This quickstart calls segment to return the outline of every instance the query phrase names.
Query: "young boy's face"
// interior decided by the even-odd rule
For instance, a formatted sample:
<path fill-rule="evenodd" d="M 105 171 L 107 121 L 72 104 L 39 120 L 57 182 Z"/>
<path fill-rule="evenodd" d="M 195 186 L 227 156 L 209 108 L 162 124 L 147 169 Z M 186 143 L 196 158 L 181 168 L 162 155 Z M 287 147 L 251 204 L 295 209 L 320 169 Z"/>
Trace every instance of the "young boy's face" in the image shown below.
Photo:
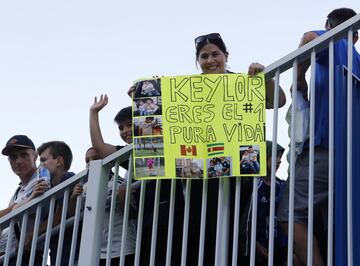
<path fill-rule="evenodd" d="M 124 142 L 128 143 L 126 144 L 131 144 L 133 140 L 132 120 L 133 119 L 126 119 L 122 121 L 121 121 L 118 125 L 120 136 Z"/>
<path fill-rule="evenodd" d="M 90 165 L 90 161 L 94 160 L 101 159 L 101 158 L 94 148 L 89 149 L 86 153 L 85 158 L 86 164 L 86 168 L 88 169 Z"/>
<path fill-rule="evenodd" d="M 51 175 L 53 175 L 59 167 L 63 166 L 63 162 L 62 157 L 60 157 L 54 158 L 50 148 L 46 148 L 40 155 L 39 153 L 40 160 L 40 164 L 44 167 L 48 169 Z"/>
<path fill-rule="evenodd" d="M 282 153 L 280 153 L 278 152 L 276 160 L 276 171 L 277 171 L 281 163 L 281 161 Z M 267 161 L 267 167 L 268 171 L 271 171 L 271 161 L 272 157 L 270 156 Z"/>

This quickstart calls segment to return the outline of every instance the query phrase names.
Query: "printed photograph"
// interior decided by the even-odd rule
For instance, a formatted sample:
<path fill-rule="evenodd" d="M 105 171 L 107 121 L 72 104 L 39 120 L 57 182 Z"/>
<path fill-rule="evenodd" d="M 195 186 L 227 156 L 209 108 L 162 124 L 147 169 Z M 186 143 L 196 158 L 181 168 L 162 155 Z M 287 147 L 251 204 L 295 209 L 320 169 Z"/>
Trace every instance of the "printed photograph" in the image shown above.
<path fill-rule="evenodd" d="M 145 136 L 162 135 L 163 131 L 162 116 L 158 116 L 154 117 L 152 116 L 146 116 L 148 117 L 144 117 L 134 118 L 134 136 L 140 136 L 138 137 Z"/>
<path fill-rule="evenodd" d="M 140 178 L 143 177 L 154 177 L 156 176 L 161 177 L 165 176 L 164 157 L 150 157 L 146 158 L 136 158 L 135 161 L 135 169 L 136 177 Z"/>
<path fill-rule="evenodd" d="M 140 81 L 135 84 L 135 93 L 134 98 L 140 98 L 156 96 L 161 96 L 161 79 L 158 79 L 154 80 L 148 80 Z"/>
<path fill-rule="evenodd" d="M 162 136 L 160 137 L 154 137 L 136 138 L 134 139 L 135 157 L 154 156 L 163 156 L 164 154 L 164 147 L 163 138 Z"/>
<path fill-rule="evenodd" d="M 161 115 L 162 113 L 161 97 L 149 97 L 148 98 L 134 99 L 133 109 L 134 115 L 135 116 L 140 116 L 157 115 Z"/>
<path fill-rule="evenodd" d="M 260 171 L 260 150 L 259 145 L 247 145 L 245 146 L 240 146 L 240 174 L 258 174 Z"/>
<path fill-rule="evenodd" d="M 207 159 L 206 163 L 207 167 L 207 174 L 208 178 L 212 178 L 228 176 L 232 176 L 232 158 L 230 157 L 215 157 Z"/>
<path fill-rule="evenodd" d="M 176 161 L 176 177 L 185 178 L 203 179 L 204 170 L 203 167 L 204 167 L 204 163 L 203 159 L 195 159 L 177 158 Z"/>

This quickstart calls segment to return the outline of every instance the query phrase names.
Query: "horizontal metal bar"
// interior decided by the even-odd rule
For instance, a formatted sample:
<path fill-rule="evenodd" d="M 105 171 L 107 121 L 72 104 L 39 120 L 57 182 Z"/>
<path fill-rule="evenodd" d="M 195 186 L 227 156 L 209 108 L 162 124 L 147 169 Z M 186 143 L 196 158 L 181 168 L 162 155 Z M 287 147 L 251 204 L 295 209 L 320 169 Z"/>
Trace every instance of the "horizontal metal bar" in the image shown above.
<path fill-rule="evenodd" d="M 22 214 L 26 211 L 30 211 L 36 208 L 39 203 L 45 201 L 49 199 L 55 195 L 62 195 L 64 190 L 69 186 L 76 183 L 87 175 L 88 171 L 89 170 L 85 169 L 77 174 L 52 188 L 46 192 L 42 195 L 34 199 L 20 207 L 0 218 L 0 225 L 3 227 L 7 227 L 11 219 L 17 217 L 17 221 Z M 132 145 L 127 145 L 127 146 L 114 153 L 103 159 L 103 165 L 110 163 L 118 159 L 120 163 L 128 160 L 132 150 Z"/>
<path fill-rule="evenodd" d="M 9 213 L 4 216 L 0 218 L 0 223 L 1 227 L 5 227 L 9 224 L 11 219 L 13 219 L 17 221 L 21 219 L 21 215 L 26 211 L 30 211 L 34 209 L 42 202 L 46 202 L 46 201 L 51 199 L 54 196 L 58 196 L 55 198 L 59 198 L 62 195 L 64 190 L 71 185 L 75 184 L 81 179 L 87 176 L 87 170 L 84 170 L 79 173 L 64 181 L 50 189 L 42 195 L 33 199 L 19 208 L 15 209 Z"/>
<path fill-rule="evenodd" d="M 121 164 L 123 162 L 124 162 L 129 159 L 130 156 L 134 145 L 130 144 L 126 146 L 117 151 L 112 154 L 108 156 L 103 159 L 103 165 L 105 165 L 111 163 L 115 163 L 115 161 L 117 161 Z"/>
<path fill-rule="evenodd" d="M 332 39 L 336 41 L 346 36 L 349 29 L 358 30 L 360 27 L 360 14 L 359 14 L 341 24 L 333 29 L 320 36 L 314 40 L 299 48 L 287 55 L 266 67 L 265 68 L 264 72 L 267 79 L 273 78 L 277 69 L 279 69 L 281 73 L 291 68 L 293 64 L 293 62 L 297 57 L 298 63 L 300 63 L 309 58 L 312 51 L 315 47 L 317 52 L 327 47 L 329 43 Z"/>

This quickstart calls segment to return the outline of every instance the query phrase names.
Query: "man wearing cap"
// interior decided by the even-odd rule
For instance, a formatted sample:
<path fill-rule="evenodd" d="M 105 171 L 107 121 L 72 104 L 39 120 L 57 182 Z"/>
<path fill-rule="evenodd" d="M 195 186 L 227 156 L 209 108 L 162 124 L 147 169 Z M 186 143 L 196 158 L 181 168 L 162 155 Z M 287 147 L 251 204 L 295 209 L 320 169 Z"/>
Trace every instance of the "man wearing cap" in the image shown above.
<path fill-rule="evenodd" d="M 19 177 L 21 181 L 18 188 L 12 198 L 9 205 L 13 205 L 13 208 L 23 204 L 36 197 L 44 193 L 48 188 L 48 183 L 45 181 L 38 183 L 36 169 L 37 171 L 36 163 L 37 155 L 34 144 L 27 136 L 23 135 L 15 135 L 7 142 L 5 147 L 2 151 L 2 154 L 7 156 L 11 167 L 14 173 Z"/>
<path fill-rule="evenodd" d="M 44 193 L 48 188 L 48 183 L 45 181 L 38 182 L 36 162 L 37 156 L 33 142 L 26 135 L 15 135 L 7 141 L 6 145 L 2 151 L 3 155 L 7 156 L 11 167 L 14 173 L 19 177 L 21 182 L 10 200 L 9 206 L 7 209 L 0 211 L 0 217 L 8 213 L 13 209 L 20 206 L 34 198 Z M 28 259 L 24 253 L 23 260 L 23 264 Z M 16 237 L 13 233 L 13 241 L 16 241 Z M 11 260 L 9 265 L 12 265 L 12 258 Z M 16 259 L 15 257 L 14 264 Z"/>

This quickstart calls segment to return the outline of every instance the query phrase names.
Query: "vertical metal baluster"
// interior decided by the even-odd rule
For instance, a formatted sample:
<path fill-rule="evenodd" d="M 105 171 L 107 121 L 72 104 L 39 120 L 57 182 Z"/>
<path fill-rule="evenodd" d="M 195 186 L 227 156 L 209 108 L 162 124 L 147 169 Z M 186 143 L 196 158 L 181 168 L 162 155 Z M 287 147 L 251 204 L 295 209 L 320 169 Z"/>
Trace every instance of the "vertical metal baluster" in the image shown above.
<path fill-rule="evenodd" d="M 77 243 L 78 239 L 78 232 L 80 220 L 81 211 L 82 207 L 82 196 L 80 195 L 78 195 L 76 201 L 76 206 L 74 218 L 74 223 L 72 235 L 71 248 L 70 254 L 69 265 L 71 265 L 72 266 L 74 263 L 76 252 Z M 45 265 L 42 266 L 46 266 L 46 263 Z"/>
<path fill-rule="evenodd" d="M 21 265 L 22 261 L 22 259 L 24 248 L 25 241 L 26 235 L 26 231 L 28 219 L 28 212 L 25 212 L 23 216 L 22 222 L 21 224 L 21 228 L 20 239 L 18 245 L 17 258 L 16 263 L 17 265 Z"/>
<path fill-rule="evenodd" d="M 280 76 L 279 78 L 280 72 L 278 68 L 275 75 L 274 101 L 273 124 L 273 131 L 272 150 L 271 173 L 270 201 L 270 209 L 269 220 L 270 218 L 269 227 L 269 232 L 268 265 L 271 266 L 273 265 L 274 249 L 274 236 L 275 214 L 275 203 L 276 183 L 275 185 L 276 177 L 276 172 L 277 150 L 277 138 L 278 120 L 279 88 L 280 88 L 279 84 Z"/>
<path fill-rule="evenodd" d="M 138 214 L 137 231 L 136 243 L 135 256 L 135 260 L 134 265 L 137 266 L 138 266 L 140 262 L 141 246 L 142 236 L 143 220 L 144 208 L 144 204 L 146 188 L 146 182 L 148 181 L 142 180 L 141 183 L 140 193 L 139 206 Z"/>
<path fill-rule="evenodd" d="M 216 245 L 215 254 L 215 266 L 227 265 L 228 253 L 228 246 L 229 224 L 229 177 L 219 179 L 219 184 L 218 202 L 217 221 Z"/>
<path fill-rule="evenodd" d="M 188 235 L 189 221 L 190 199 L 191 200 L 190 195 L 191 197 L 191 191 L 192 181 L 191 179 L 187 179 L 186 184 L 185 207 L 184 212 L 183 235 L 182 238 L 182 245 L 181 260 L 181 264 L 182 266 L 186 266 L 187 250 Z"/>
<path fill-rule="evenodd" d="M 69 195 L 69 188 L 67 188 L 64 193 L 63 199 L 62 210 L 60 228 L 58 240 L 58 243 L 56 261 L 56 266 L 60 266 L 61 265 L 62 253 L 64 241 L 66 221 L 68 205 Z"/>
<path fill-rule="evenodd" d="M 4 262 L 4 266 L 8 266 L 9 261 L 10 257 L 11 246 L 12 244 L 12 240 L 14 232 L 14 224 L 15 224 L 14 220 L 11 220 L 9 227 L 8 236 L 7 242 L 5 255 Z"/>
<path fill-rule="evenodd" d="M 289 187 L 289 207 L 288 230 L 288 243 L 287 264 L 289 266 L 293 266 L 293 251 L 294 229 L 294 200 L 295 174 L 295 130 L 296 132 L 295 125 L 295 111 L 296 107 L 295 104 L 292 104 L 291 115 L 291 123 L 290 128 L 291 126 L 290 139 L 290 163 L 289 168 L 290 166 Z M 292 94 L 292 102 L 295 103 L 297 95 L 297 76 L 298 62 L 296 57 L 293 63 L 293 71 Z"/>
<path fill-rule="evenodd" d="M 106 258 L 106 266 L 110 266 L 111 264 L 111 257 L 112 243 L 112 239 L 114 227 L 114 220 L 116 204 L 118 186 L 119 176 L 118 177 L 119 167 L 119 163 L 120 162 L 116 161 L 115 166 L 115 170 L 112 183 L 112 190 L 110 206 L 109 220 L 108 227 L 107 249 Z M 106 187 L 108 188 L 108 182 Z"/>
<path fill-rule="evenodd" d="M 48 217 L 47 230 L 44 247 L 43 253 L 42 266 L 46 266 L 47 265 L 48 253 L 50 244 L 52 228 L 54 214 L 55 208 L 55 204 L 56 198 L 54 197 L 52 197 L 50 201 L 49 213 Z"/>
<path fill-rule="evenodd" d="M 311 69 L 310 92 L 310 136 L 309 159 L 309 178 L 308 209 L 308 223 L 307 246 L 308 244 L 307 253 L 307 265 L 313 265 L 313 211 L 314 187 L 314 143 L 315 121 L 315 89 L 316 67 L 316 52 L 314 48 L 311 54 Z"/>
<path fill-rule="evenodd" d="M 353 227 L 352 202 L 352 148 L 352 105 L 353 97 L 352 86 L 353 52 L 352 48 L 353 46 L 353 31 L 351 28 L 348 32 L 348 62 L 347 85 L 347 266 L 353 266 Z"/>
<path fill-rule="evenodd" d="M 171 189 L 170 202 L 169 217 L 168 230 L 167 243 L 166 260 L 166 264 L 167 266 L 171 266 L 172 245 L 173 241 L 173 236 L 174 216 L 175 201 L 176 185 L 176 179 L 172 179 L 171 182 Z"/>
<path fill-rule="evenodd" d="M 161 184 L 162 180 L 158 179 L 156 182 L 155 199 L 154 203 L 153 222 L 152 229 L 151 244 L 150 261 L 150 265 L 153 266 L 155 265 L 156 249 L 157 248 L 156 243 L 157 238 L 158 220 L 159 208 L 159 204 L 161 189 Z"/>
<path fill-rule="evenodd" d="M 253 182 L 252 202 L 251 209 L 252 218 L 251 219 L 251 234 L 250 253 L 250 266 L 255 266 L 256 243 L 256 233 L 257 217 L 257 213 L 258 193 L 258 183 L 259 179 L 258 177 L 254 177 Z"/>
<path fill-rule="evenodd" d="M 233 245 L 232 260 L 232 264 L 233 266 L 237 265 L 238 259 L 238 242 L 239 234 L 240 218 L 241 188 L 241 177 L 236 177 L 236 184 L 235 197 L 234 216 L 233 236 Z"/>
<path fill-rule="evenodd" d="M 124 212 L 123 223 L 122 234 L 121 245 L 120 256 L 120 260 L 119 265 L 122 266 L 125 264 L 125 248 L 127 240 L 128 225 L 129 219 L 129 213 L 131 201 L 131 197 L 132 191 L 131 189 L 132 181 L 133 165 L 133 160 L 131 155 L 130 154 L 129 161 L 128 174 L 126 182 L 126 190 L 125 197 Z M 116 176 L 118 176 L 118 171 L 119 171 L 118 167 L 115 171 Z M 117 189 L 118 191 L 118 186 Z M 116 198 L 116 193 L 115 196 Z"/>
<path fill-rule="evenodd" d="M 33 230 L 33 235 L 32 237 L 31 250 L 29 262 L 29 265 L 34 265 L 36 253 L 37 244 L 39 227 L 41 219 L 41 217 L 42 207 L 40 203 L 37 207 L 36 212 L 35 222 Z"/>
<path fill-rule="evenodd" d="M 207 208 L 208 187 L 208 179 L 204 179 L 203 181 L 202 194 L 202 198 L 201 217 L 200 232 L 199 245 L 198 264 L 198 266 L 202 266 L 203 265 L 204 257 L 205 237 L 206 224 Z"/>
<path fill-rule="evenodd" d="M 328 172 L 329 170 L 328 176 L 329 180 L 328 203 L 328 232 L 327 236 L 328 240 L 327 249 L 327 266 L 333 266 L 333 235 L 334 229 L 333 231 L 334 199 L 334 105 L 335 107 L 334 100 L 334 43 L 333 38 L 329 44 L 329 165 Z"/>

